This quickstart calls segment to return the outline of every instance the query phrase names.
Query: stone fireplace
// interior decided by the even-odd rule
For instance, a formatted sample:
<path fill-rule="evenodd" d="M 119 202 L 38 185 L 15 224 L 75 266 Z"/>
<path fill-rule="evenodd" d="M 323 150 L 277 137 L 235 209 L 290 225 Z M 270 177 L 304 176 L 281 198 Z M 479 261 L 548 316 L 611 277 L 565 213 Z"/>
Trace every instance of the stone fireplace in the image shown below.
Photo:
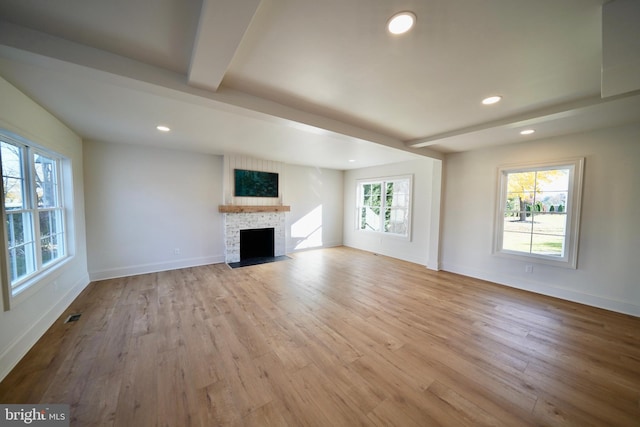
<path fill-rule="evenodd" d="M 285 211 L 289 210 L 289 206 L 273 206 L 263 207 L 249 206 L 245 207 L 241 206 L 232 206 L 222 205 L 219 210 L 224 213 L 225 241 L 225 263 L 235 263 L 241 261 L 241 230 L 249 230 L 273 228 L 273 252 L 276 257 L 284 255 L 286 251 L 285 244 Z"/>

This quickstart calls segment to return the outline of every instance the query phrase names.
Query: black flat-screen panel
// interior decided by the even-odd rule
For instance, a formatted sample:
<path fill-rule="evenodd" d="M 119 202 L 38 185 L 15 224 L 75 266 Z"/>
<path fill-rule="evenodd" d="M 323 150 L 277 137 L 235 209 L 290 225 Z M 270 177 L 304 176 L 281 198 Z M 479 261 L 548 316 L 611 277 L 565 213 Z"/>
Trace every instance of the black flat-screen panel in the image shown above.
<path fill-rule="evenodd" d="M 278 174 L 269 172 L 235 169 L 234 171 L 235 197 L 278 197 Z"/>

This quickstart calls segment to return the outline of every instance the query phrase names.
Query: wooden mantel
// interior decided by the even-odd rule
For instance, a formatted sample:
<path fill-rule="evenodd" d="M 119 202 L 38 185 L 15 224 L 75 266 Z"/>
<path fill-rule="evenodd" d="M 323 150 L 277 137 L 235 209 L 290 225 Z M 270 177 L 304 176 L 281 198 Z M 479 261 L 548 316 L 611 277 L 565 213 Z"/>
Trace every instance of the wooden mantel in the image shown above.
<path fill-rule="evenodd" d="M 224 213 L 251 213 L 274 212 L 290 212 L 290 206 L 278 205 L 269 206 L 267 205 L 252 206 L 246 205 L 219 205 L 219 212 Z"/>

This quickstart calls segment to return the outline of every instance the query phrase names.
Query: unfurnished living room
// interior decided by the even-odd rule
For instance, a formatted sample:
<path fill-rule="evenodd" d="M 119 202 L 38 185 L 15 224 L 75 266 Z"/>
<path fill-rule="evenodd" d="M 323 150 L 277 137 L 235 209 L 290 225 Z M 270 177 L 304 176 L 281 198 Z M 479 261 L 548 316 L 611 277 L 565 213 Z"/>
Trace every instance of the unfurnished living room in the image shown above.
<path fill-rule="evenodd" d="M 408 0 L 174 0 L 86 1 L 0 0 L 0 148 L 4 205 L 0 265 L 2 308 L 0 312 L 0 425 L 165 426 L 640 426 L 640 166 L 640 0 Z"/>

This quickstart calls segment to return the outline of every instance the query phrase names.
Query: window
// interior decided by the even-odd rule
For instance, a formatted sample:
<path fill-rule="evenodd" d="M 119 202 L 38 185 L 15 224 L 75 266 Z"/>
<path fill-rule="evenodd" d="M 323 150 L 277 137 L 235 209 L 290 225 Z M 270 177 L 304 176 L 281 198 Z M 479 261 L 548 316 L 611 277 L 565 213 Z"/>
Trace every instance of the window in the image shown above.
<path fill-rule="evenodd" d="M 583 159 L 577 159 L 569 161 L 524 166 L 499 168 L 499 202 L 496 221 L 495 252 L 503 255 L 532 258 L 543 263 L 576 268 Z"/>
<path fill-rule="evenodd" d="M 408 238 L 410 234 L 410 207 L 412 180 L 410 176 L 366 180 L 357 181 L 357 230 L 379 232 Z"/>
<path fill-rule="evenodd" d="M 13 138 L 0 134 L 0 153 L 2 170 L 5 219 L 6 219 L 5 242 L 7 252 L 8 276 L 10 283 L 11 296 L 15 296 L 29 286 L 36 275 L 62 260 L 66 255 L 66 240 L 64 210 L 61 191 L 61 158 L 53 153 L 44 151 Z"/>

